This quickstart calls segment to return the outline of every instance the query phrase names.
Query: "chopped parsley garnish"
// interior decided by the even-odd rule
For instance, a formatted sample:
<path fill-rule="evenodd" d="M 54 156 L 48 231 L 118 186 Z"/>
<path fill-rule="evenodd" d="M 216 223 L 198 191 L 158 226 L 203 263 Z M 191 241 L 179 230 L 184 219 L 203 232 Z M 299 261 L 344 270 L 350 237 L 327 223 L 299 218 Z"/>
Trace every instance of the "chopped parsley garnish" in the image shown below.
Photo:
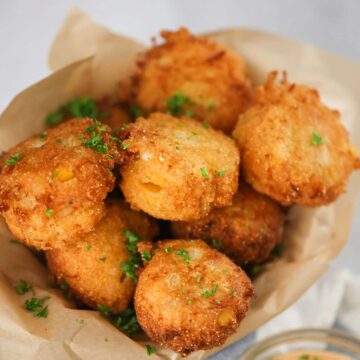
<path fill-rule="evenodd" d="M 132 253 L 136 253 L 137 251 L 136 245 L 137 243 L 140 239 L 136 234 L 132 232 L 128 229 L 124 229 L 124 234 L 128 241 L 127 246 L 128 251 Z"/>
<path fill-rule="evenodd" d="M 27 310 L 34 313 L 34 316 L 47 318 L 48 314 L 48 305 L 44 306 L 43 306 L 45 302 L 49 299 L 50 299 L 50 296 L 45 296 L 41 298 L 33 297 L 25 301 L 25 306 L 26 310 Z"/>
<path fill-rule="evenodd" d="M 176 116 L 181 115 L 184 113 L 186 104 L 187 105 L 189 106 L 194 105 L 194 104 L 191 99 L 186 96 L 182 93 L 177 93 L 173 96 L 169 97 L 166 104 L 167 106 L 168 112 L 172 115 Z"/>
<path fill-rule="evenodd" d="M 150 261 L 152 257 L 151 253 L 149 252 L 151 251 L 145 251 L 142 255 L 143 260 Z"/>
<path fill-rule="evenodd" d="M 130 143 L 123 143 L 121 139 L 116 136 L 111 135 L 110 137 L 111 139 L 112 140 L 118 144 L 122 150 L 126 150 L 130 145 Z"/>
<path fill-rule="evenodd" d="M 209 127 L 209 124 L 207 123 L 203 123 L 202 126 L 206 129 L 210 128 Z"/>
<path fill-rule="evenodd" d="M 73 296 L 70 289 L 69 285 L 65 279 L 62 279 L 59 284 L 59 287 L 63 294 L 66 299 L 72 299 Z"/>
<path fill-rule="evenodd" d="M 21 150 L 15 154 L 10 155 L 8 159 L 5 161 L 5 165 L 9 166 L 13 166 L 17 165 L 17 164 L 22 157 L 23 156 L 23 152 Z"/>
<path fill-rule="evenodd" d="M 83 140 L 81 144 L 86 147 L 90 148 L 94 150 L 98 153 L 102 153 L 105 154 L 108 150 L 108 146 L 107 144 L 103 142 L 103 137 L 101 133 L 105 131 L 106 129 L 99 121 L 95 120 L 94 123 L 87 128 L 86 131 L 91 137 L 91 139 L 89 140 Z"/>
<path fill-rule="evenodd" d="M 188 264 L 189 264 L 191 259 L 190 258 L 189 254 L 188 253 L 185 249 L 180 249 L 176 251 L 175 254 L 182 257 L 184 262 Z"/>
<path fill-rule="evenodd" d="M 256 264 L 252 266 L 251 265 L 250 271 L 250 275 L 253 277 L 255 277 L 261 274 L 263 271 L 264 270 L 262 266 L 257 264 Z"/>
<path fill-rule="evenodd" d="M 136 315 L 134 309 L 129 307 L 120 315 L 114 318 L 112 322 L 114 326 L 124 333 L 129 335 L 139 331 L 140 327 L 137 321 Z"/>
<path fill-rule="evenodd" d="M 193 131 L 191 132 L 193 136 L 197 136 L 199 134 L 195 131 Z"/>
<path fill-rule="evenodd" d="M 99 261 L 105 262 L 107 258 L 104 256 L 100 258 L 99 257 Z"/>
<path fill-rule="evenodd" d="M 110 310 L 107 306 L 100 304 L 97 305 L 98 310 L 102 316 L 107 317 L 107 316 L 111 315 L 111 311 Z"/>
<path fill-rule="evenodd" d="M 137 282 L 136 270 L 137 270 L 141 264 L 141 258 L 138 253 L 130 257 L 128 262 L 121 262 L 120 265 L 120 269 L 124 272 L 126 276 L 132 279 L 136 284 Z"/>
<path fill-rule="evenodd" d="M 139 107 L 133 105 L 129 108 L 128 113 L 132 121 L 135 121 L 138 117 L 142 117 L 143 115 L 143 114 Z"/>
<path fill-rule="evenodd" d="M 10 239 L 9 242 L 9 243 L 13 244 L 17 244 L 17 245 L 22 243 L 18 240 L 14 239 Z"/>
<path fill-rule="evenodd" d="M 211 290 L 207 290 L 202 293 L 203 296 L 207 298 L 215 294 L 216 294 L 216 293 L 218 289 L 218 284 L 215 284 L 213 288 Z"/>
<path fill-rule="evenodd" d="M 150 356 L 151 356 L 151 355 L 156 353 L 155 349 L 150 346 L 151 345 L 146 344 L 145 346 L 146 346 L 147 355 Z"/>
<path fill-rule="evenodd" d="M 206 168 L 205 167 L 201 167 L 203 168 L 200 168 L 201 174 L 203 178 L 209 179 L 209 175 Z"/>
<path fill-rule="evenodd" d="M 137 280 L 136 271 L 139 267 L 141 264 L 141 257 L 138 252 L 136 246 L 137 242 L 141 239 L 137 235 L 128 229 L 124 229 L 124 234 L 127 239 L 127 247 L 128 251 L 133 255 L 130 257 L 128 262 L 121 262 L 120 265 L 121 270 L 125 273 L 126 276 L 132 279 L 136 284 Z"/>
<path fill-rule="evenodd" d="M 222 245 L 222 241 L 221 239 L 217 239 L 213 238 L 211 241 L 211 246 L 216 249 L 220 249 L 221 245 Z"/>
<path fill-rule="evenodd" d="M 218 305 L 219 304 L 221 303 L 221 299 L 215 299 L 215 301 Z"/>
<path fill-rule="evenodd" d="M 310 143 L 310 145 L 314 146 L 323 144 L 323 139 L 315 130 L 313 133 L 313 137 Z"/>
<path fill-rule="evenodd" d="M 47 128 L 53 127 L 59 124 L 65 120 L 72 117 L 77 118 L 88 117 L 94 119 L 98 117 L 99 113 L 96 105 L 94 100 L 90 97 L 85 96 L 83 97 L 77 97 L 73 99 L 66 104 L 59 107 L 56 111 L 49 113 L 45 120 L 45 124 Z"/>
<path fill-rule="evenodd" d="M 281 256 L 283 252 L 283 248 L 282 244 L 279 244 L 275 245 L 275 246 L 271 252 L 271 255 L 275 257 L 279 257 Z"/>
<path fill-rule="evenodd" d="M 93 247 L 90 245 L 86 245 L 85 248 L 86 251 L 88 251 Z"/>
<path fill-rule="evenodd" d="M 232 297 L 236 297 L 237 295 L 237 291 L 232 291 L 231 294 Z"/>
<path fill-rule="evenodd" d="M 196 282 L 200 282 L 201 278 L 200 274 L 199 276 L 198 274 L 195 279 L 196 279 Z"/>
<path fill-rule="evenodd" d="M 28 291 L 32 290 L 32 286 L 28 284 L 25 280 L 20 280 L 17 284 L 16 286 L 16 290 L 17 294 L 22 295 L 26 294 Z"/>
<path fill-rule="evenodd" d="M 47 131 L 44 132 L 39 134 L 38 137 L 38 138 L 42 139 L 46 137 L 47 135 Z"/>
<path fill-rule="evenodd" d="M 226 171 L 227 170 L 223 169 L 219 171 L 214 172 L 216 173 L 216 176 L 221 177 L 225 175 Z"/>
<path fill-rule="evenodd" d="M 51 209 L 47 209 L 43 212 L 49 217 L 52 216 L 54 212 L 55 211 Z"/>
<path fill-rule="evenodd" d="M 169 254 L 169 252 L 170 254 L 172 250 L 171 247 L 166 247 L 165 249 L 165 253 Z"/>

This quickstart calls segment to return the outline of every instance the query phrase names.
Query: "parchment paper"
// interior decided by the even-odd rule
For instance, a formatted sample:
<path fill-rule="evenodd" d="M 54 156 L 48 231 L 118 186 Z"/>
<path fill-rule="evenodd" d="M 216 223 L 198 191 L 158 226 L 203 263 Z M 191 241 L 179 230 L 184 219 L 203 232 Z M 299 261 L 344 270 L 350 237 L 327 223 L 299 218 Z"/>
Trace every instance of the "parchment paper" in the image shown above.
<path fill-rule="evenodd" d="M 114 328 L 95 311 L 76 310 L 72 303 L 65 300 L 60 293 L 49 286 L 47 271 L 38 259 L 26 248 L 9 242 L 11 236 L 4 223 L 0 221 L 0 359 L 53 359 L 57 360 L 74 359 L 149 359 L 143 344 L 148 343 L 157 348 L 157 355 L 151 355 L 152 359 L 180 359 L 179 355 L 158 346 L 145 339 L 135 342 Z M 91 95 L 97 97 L 114 94 L 117 82 L 131 71 L 135 55 L 144 46 L 128 38 L 114 34 L 94 23 L 79 10 L 75 9 L 70 12 L 51 49 L 49 63 L 55 73 L 27 89 L 14 98 L 0 118 L 0 150 L 4 150 L 42 129 L 45 115 L 75 95 Z M 251 311 L 241 325 L 237 333 L 230 338 L 225 346 L 234 342 L 266 322 L 292 304 L 327 268 L 330 262 L 346 243 L 348 237 L 360 187 L 360 174 L 353 174 L 349 183 L 347 192 L 330 206 L 316 209 L 293 207 L 289 216 L 290 222 L 285 235 L 285 250 L 281 259 L 269 265 L 266 270 L 256 281 L 256 292 Z M 353 143 L 360 147 L 360 66 L 314 47 L 267 33 L 245 29 L 233 29 L 207 34 L 212 38 L 224 44 L 243 56 L 249 64 L 250 75 L 255 84 L 262 82 L 267 72 L 274 69 L 287 70 L 291 81 L 306 83 L 319 89 L 325 103 L 341 111 L 343 122 L 350 131 Z M 14 286 L 20 278 L 32 283 L 38 296 L 50 294 L 48 319 L 36 318 L 24 310 L 23 305 L 27 295 L 20 296 L 15 293 Z M 200 351 L 189 355 L 189 359 L 203 359 L 219 349 L 211 351 Z"/>

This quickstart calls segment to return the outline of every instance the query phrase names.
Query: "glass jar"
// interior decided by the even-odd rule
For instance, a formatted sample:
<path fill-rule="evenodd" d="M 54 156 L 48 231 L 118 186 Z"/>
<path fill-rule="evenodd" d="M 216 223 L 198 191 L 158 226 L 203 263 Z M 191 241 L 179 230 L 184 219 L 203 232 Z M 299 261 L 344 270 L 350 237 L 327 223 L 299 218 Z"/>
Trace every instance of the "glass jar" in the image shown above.
<path fill-rule="evenodd" d="M 326 357 L 325 354 L 332 354 L 333 359 L 353 359 L 360 360 L 360 339 L 357 338 L 343 331 L 331 329 L 310 329 L 304 329 L 285 332 L 268 338 L 255 344 L 243 353 L 239 360 L 260 360 L 283 359 L 306 359 L 310 360 L 317 359 L 331 359 L 331 357 Z M 291 354 L 297 354 L 292 358 Z"/>

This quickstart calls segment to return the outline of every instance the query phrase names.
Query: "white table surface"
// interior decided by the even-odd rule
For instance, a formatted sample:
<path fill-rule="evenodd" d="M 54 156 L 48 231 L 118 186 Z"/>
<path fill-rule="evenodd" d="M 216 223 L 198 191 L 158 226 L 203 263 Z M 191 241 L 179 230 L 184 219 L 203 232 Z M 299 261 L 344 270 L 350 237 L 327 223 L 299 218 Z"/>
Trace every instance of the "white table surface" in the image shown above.
<path fill-rule="evenodd" d="M 274 0 L 270 1 L 228 0 L 151 0 L 86 0 L 71 1 L 37 0 L 28 1 L 14 0 L 0 0 L 0 43 L 1 47 L 0 74 L 0 111 L 2 111 L 15 94 L 47 75 L 49 71 L 47 67 L 47 53 L 50 45 L 69 8 L 76 5 L 86 11 L 97 21 L 120 33 L 126 34 L 145 42 L 149 42 L 149 37 L 164 28 L 174 29 L 182 25 L 189 27 L 193 32 L 200 32 L 235 26 L 256 28 L 266 30 L 304 41 L 311 42 L 321 47 L 360 62 L 360 0 Z M 334 263 L 333 268 L 347 267 L 360 274 L 360 262 L 358 258 L 360 251 L 360 210 L 358 209 L 348 245 Z"/>

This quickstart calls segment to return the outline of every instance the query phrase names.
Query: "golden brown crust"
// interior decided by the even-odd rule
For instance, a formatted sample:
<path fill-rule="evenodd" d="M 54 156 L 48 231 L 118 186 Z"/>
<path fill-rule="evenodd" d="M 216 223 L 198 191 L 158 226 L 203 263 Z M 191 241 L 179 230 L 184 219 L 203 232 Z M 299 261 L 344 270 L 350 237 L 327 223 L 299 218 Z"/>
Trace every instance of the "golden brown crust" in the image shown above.
<path fill-rule="evenodd" d="M 260 263 L 268 259 L 272 250 L 281 240 L 283 231 L 284 213 L 278 204 L 266 196 L 260 194 L 255 191 L 249 186 L 242 182 L 240 182 L 238 193 L 234 196 L 232 205 L 219 209 L 215 209 L 206 217 L 199 220 L 188 222 L 173 222 L 171 225 L 172 231 L 175 238 L 185 238 L 189 239 L 200 238 L 212 245 L 216 247 L 227 255 L 234 261 L 239 264 Z"/>
<path fill-rule="evenodd" d="M 59 283 L 66 281 L 72 293 L 85 304 L 96 309 L 98 305 L 106 306 L 113 314 L 120 313 L 127 308 L 134 292 L 135 285 L 132 279 L 126 276 L 120 268 L 120 262 L 128 262 L 130 255 L 126 246 L 128 241 L 123 232 L 127 229 L 138 235 L 144 240 L 150 240 L 157 234 L 157 227 L 155 222 L 143 213 L 131 211 L 129 207 L 124 201 L 114 200 L 108 202 L 105 216 L 96 227 L 94 231 L 81 238 L 75 243 L 56 250 L 46 251 L 48 267 Z"/>
<path fill-rule="evenodd" d="M 115 177 L 111 171 L 115 164 L 123 161 L 124 153 L 115 142 L 110 139 L 110 128 L 102 126 L 103 143 L 109 148 L 105 154 L 97 153 L 94 149 L 83 146 L 81 142 L 90 140 L 90 136 L 86 129 L 94 123 L 91 119 L 73 119 L 41 134 L 34 136 L 8 151 L 1 160 L 0 187 L 0 210 L 14 236 L 28 245 L 41 249 L 56 248 L 72 241 L 83 234 L 92 231 L 97 223 L 104 215 L 104 206 L 103 201 L 109 192 L 113 189 Z M 13 156 L 21 151 L 21 155 L 15 165 L 7 165 Z"/>
<path fill-rule="evenodd" d="M 257 89 L 256 96 L 257 104 L 240 117 L 233 133 L 234 138 L 238 141 L 241 153 L 243 176 L 259 192 L 266 194 L 284 205 L 299 204 L 310 206 L 317 206 L 330 203 L 335 200 L 345 189 L 348 178 L 355 166 L 356 160 L 356 152 L 349 142 L 348 133 L 339 120 L 339 112 L 331 110 L 321 103 L 319 96 L 316 90 L 301 85 L 289 84 L 285 78 L 280 84 L 275 84 L 276 72 L 270 74 L 265 84 Z"/>
<path fill-rule="evenodd" d="M 189 220 L 204 217 L 215 207 L 221 207 L 231 204 L 232 195 L 237 191 L 238 179 L 239 155 L 238 150 L 233 140 L 221 133 L 210 128 L 204 128 L 200 123 L 188 118 L 175 118 L 167 114 L 157 113 L 151 115 L 148 119 L 138 118 L 136 122 L 129 127 L 130 136 L 125 142 L 130 145 L 128 151 L 137 156 L 120 169 L 123 178 L 120 185 L 126 199 L 134 208 L 140 209 L 157 218 L 172 220 Z M 224 169 L 222 177 L 216 175 Z"/>
<path fill-rule="evenodd" d="M 106 99 L 105 99 L 97 103 L 99 109 L 101 122 L 109 126 L 113 131 L 117 131 L 127 125 L 131 120 L 129 115 L 125 108 L 126 107 L 119 103 L 113 103 Z"/>
<path fill-rule="evenodd" d="M 210 247 L 200 240 L 171 240 L 160 242 L 158 251 L 141 274 L 135 294 L 135 308 L 138 320 L 142 328 L 151 339 L 184 355 L 197 350 L 210 348 L 222 345 L 226 340 L 237 328 L 249 309 L 251 298 L 254 292 L 253 287 L 247 275 L 224 255 Z"/>
<path fill-rule="evenodd" d="M 218 44 L 203 37 L 194 37 L 186 28 L 180 28 L 177 32 L 162 31 L 161 35 L 166 42 L 154 47 L 143 54 L 139 60 L 137 70 L 132 82 L 133 100 L 146 114 L 156 111 L 166 111 L 166 102 L 168 98 L 178 93 L 182 93 L 196 103 L 189 108 L 196 118 L 226 132 L 231 132 L 236 123 L 238 115 L 247 109 L 253 103 L 253 93 L 250 82 L 246 76 L 245 63 L 239 56 Z"/>

